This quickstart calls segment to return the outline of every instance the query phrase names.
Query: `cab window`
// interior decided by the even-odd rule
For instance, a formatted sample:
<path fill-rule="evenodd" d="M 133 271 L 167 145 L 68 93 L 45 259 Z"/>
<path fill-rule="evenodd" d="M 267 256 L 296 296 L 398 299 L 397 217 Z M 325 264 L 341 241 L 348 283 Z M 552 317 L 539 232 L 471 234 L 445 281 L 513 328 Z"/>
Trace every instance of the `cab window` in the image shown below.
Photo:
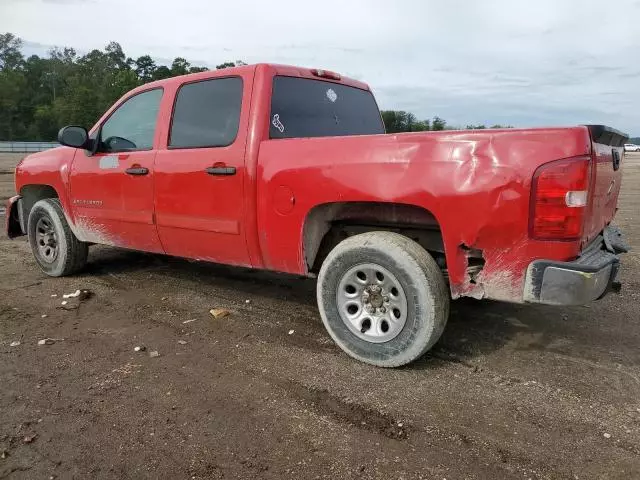
<path fill-rule="evenodd" d="M 242 101 L 243 82 L 241 77 L 225 77 L 185 84 L 179 90 L 177 94 L 174 108 L 169 139 L 169 148 L 201 148 L 222 147 L 230 145 L 234 142 L 238 133 Z"/>
<path fill-rule="evenodd" d="M 129 98 L 114 111 L 102 126 L 100 133 L 100 151 L 109 152 L 151 150 L 153 145 L 158 114 L 163 90 L 158 88 L 139 93 Z"/>

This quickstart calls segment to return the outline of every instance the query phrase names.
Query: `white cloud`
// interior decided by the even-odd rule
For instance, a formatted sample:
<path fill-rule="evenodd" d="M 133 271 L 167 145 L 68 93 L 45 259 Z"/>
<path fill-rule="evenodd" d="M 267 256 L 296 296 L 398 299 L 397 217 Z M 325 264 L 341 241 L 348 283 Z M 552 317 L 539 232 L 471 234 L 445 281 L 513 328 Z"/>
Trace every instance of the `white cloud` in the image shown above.
<path fill-rule="evenodd" d="M 147 0 L 0 0 L 1 29 L 11 31 L 28 41 L 49 45 L 69 45 L 81 50 L 104 47 L 111 39 L 119 42 L 131 57 L 147 53 L 160 58 L 183 56 L 196 63 L 216 64 L 226 60 L 267 61 L 325 67 L 367 81 L 374 89 L 383 108 L 407 108 L 422 116 L 438 115 L 456 124 L 501 122 L 521 126 L 548 124 L 605 123 L 636 134 L 640 134 L 640 64 L 636 61 L 640 45 L 640 0 L 618 0 L 608 3 L 595 0 L 482 0 L 401 0 L 397 2 L 377 0 L 271 1 Z"/>

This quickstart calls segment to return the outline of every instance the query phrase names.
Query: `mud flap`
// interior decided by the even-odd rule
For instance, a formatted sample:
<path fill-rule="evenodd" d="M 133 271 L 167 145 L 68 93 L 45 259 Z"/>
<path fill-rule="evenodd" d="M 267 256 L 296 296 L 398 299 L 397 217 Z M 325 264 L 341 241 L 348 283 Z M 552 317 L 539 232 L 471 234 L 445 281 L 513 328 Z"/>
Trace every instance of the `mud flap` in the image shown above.
<path fill-rule="evenodd" d="M 6 207 L 6 230 L 7 235 L 10 239 L 25 235 L 26 227 L 22 205 L 22 196 L 14 196 L 8 200 Z"/>

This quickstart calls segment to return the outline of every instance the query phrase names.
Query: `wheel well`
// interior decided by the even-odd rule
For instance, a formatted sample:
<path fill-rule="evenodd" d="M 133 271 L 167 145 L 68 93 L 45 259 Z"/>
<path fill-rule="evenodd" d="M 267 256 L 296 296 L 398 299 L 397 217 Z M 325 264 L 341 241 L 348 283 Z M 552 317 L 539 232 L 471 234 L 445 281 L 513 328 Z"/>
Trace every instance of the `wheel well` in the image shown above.
<path fill-rule="evenodd" d="M 20 189 L 22 213 L 25 223 L 34 204 L 40 200 L 50 198 L 60 198 L 57 192 L 51 185 L 25 185 Z"/>
<path fill-rule="evenodd" d="M 371 231 L 393 231 L 411 238 L 432 254 L 440 267 L 444 270 L 446 266 L 443 241 L 440 225 L 434 215 L 424 208 L 408 204 L 377 202 L 341 202 L 319 205 L 310 211 L 305 222 L 303 232 L 303 245 L 305 259 L 308 271 L 317 273 L 329 252 L 340 242 L 350 236 Z"/>

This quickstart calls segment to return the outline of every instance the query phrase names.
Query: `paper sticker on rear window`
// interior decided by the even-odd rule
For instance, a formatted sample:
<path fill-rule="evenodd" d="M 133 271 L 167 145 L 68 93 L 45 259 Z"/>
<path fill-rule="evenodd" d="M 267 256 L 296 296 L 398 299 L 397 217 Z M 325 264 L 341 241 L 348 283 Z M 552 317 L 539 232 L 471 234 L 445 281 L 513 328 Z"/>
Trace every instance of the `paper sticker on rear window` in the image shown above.
<path fill-rule="evenodd" d="M 284 125 L 281 123 L 280 119 L 279 114 L 274 114 L 273 117 L 272 123 L 274 127 L 278 129 L 281 133 L 284 133 L 285 129 Z"/>
<path fill-rule="evenodd" d="M 330 101 L 335 103 L 338 97 L 336 92 L 333 89 L 329 88 L 326 93 L 326 94 L 327 97 Z"/>

